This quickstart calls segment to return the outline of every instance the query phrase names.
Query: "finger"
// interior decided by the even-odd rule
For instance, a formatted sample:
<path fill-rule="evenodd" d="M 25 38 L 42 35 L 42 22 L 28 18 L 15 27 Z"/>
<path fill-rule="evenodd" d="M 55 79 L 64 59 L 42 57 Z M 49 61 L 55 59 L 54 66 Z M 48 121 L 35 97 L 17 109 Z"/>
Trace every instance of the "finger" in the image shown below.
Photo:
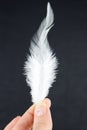
<path fill-rule="evenodd" d="M 48 107 L 49 109 L 51 106 L 51 100 L 49 98 L 45 98 L 45 100 L 44 100 L 46 104 Z"/>
<path fill-rule="evenodd" d="M 52 130 L 52 120 L 51 115 L 50 108 L 49 108 L 51 104 L 49 99 L 45 99 L 44 101 L 36 106 L 34 114 L 34 121 L 33 130 Z"/>
<path fill-rule="evenodd" d="M 33 115 L 35 106 L 36 105 L 32 105 L 23 115 L 21 118 L 13 128 L 12 130 L 27 130 L 31 129 L 33 124 L 34 114 Z"/>
<path fill-rule="evenodd" d="M 12 120 L 5 128 L 4 130 L 12 130 L 12 129 L 21 117 L 19 116 L 18 116 Z"/>

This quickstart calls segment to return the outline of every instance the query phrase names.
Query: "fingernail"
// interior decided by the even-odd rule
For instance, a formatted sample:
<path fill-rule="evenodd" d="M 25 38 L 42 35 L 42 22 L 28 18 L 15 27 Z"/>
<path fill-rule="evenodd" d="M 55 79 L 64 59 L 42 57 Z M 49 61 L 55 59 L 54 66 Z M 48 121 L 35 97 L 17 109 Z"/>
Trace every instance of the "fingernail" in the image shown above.
<path fill-rule="evenodd" d="M 43 104 L 38 105 L 35 110 L 35 114 L 38 116 L 43 116 L 46 112 L 46 104 L 43 103 Z"/>

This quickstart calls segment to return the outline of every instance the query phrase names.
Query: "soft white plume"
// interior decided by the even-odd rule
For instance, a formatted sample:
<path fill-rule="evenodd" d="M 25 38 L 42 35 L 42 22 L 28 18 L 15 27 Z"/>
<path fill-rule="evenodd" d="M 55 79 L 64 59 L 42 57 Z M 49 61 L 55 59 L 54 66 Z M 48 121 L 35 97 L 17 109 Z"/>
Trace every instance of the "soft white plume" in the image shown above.
<path fill-rule="evenodd" d="M 48 3 L 47 6 L 47 15 L 45 19 L 42 22 L 37 32 L 34 36 L 31 41 L 30 51 L 30 55 L 28 55 L 27 60 L 25 63 L 25 72 L 27 84 L 31 87 L 32 102 L 35 103 L 36 103 L 42 100 L 48 95 L 49 89 L 51 86 L 52 88 L 52 83 L 53 83 L 56 77 L 56 71 L 58 63 L 57 60 L 50 47 L 47 39 L 47 35 L 49 31 L 52 27 L 53 26 L 54 16 L 53 11 L 50 5 L 50 3 Z"/>

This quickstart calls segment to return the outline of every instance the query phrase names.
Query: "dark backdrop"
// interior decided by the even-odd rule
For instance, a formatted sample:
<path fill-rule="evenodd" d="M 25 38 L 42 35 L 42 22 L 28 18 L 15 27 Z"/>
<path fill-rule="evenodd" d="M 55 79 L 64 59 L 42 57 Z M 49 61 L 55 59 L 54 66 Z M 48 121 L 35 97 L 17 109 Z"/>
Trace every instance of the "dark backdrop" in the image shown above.
<path fill-rule="evenodd" d="M 51 4 L 54 11 L 55 17 L 55 26 L 51 30 L 49 34 L 49 41 L 52 48 L 54 49 L 59 60 L 59 72 L 57 76 L 57 81 L 53 85 L 54 87 L 50 89 L 49 97 L 52 101 L 52 107 L 51 107 L 54 125 L 53 130 L 87 130 L 87 0 L 74 0 L 70 1 L 60 0 L 50 0 Z M 40 24 L 46 13 L 46 7 L 47 1 L 43 0 L 30 0 L 27 2 L 12 0 L 0 2 L 0 130 L 2 130 L 7 123 L 11 120 L 17 115 L 22 115 L 28 107 L 32 104 L 31 102 L 30 89 L 27 85 L 25 81 L 25 77 L 23 75 L 23 68 L 26 57 L 30 43 L 29 43 L 31 38 L 37 29 Z"/>

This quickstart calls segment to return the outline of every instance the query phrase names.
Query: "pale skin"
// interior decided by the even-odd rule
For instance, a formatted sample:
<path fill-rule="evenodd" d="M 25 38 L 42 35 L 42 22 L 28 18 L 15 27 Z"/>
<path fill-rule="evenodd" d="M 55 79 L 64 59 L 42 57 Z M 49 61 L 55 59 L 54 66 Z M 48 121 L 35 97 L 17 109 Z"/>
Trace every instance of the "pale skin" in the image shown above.
<path fill-rule="evenodd" d="M 11 121 L 4 129 L 5 130 L 52 130 L 52 119 L 50 110 L 51 102 L 47 97 L 46 99 L 45 99 L 37 104 L 32 105 L 22 116 L 18 116 Z"/>

